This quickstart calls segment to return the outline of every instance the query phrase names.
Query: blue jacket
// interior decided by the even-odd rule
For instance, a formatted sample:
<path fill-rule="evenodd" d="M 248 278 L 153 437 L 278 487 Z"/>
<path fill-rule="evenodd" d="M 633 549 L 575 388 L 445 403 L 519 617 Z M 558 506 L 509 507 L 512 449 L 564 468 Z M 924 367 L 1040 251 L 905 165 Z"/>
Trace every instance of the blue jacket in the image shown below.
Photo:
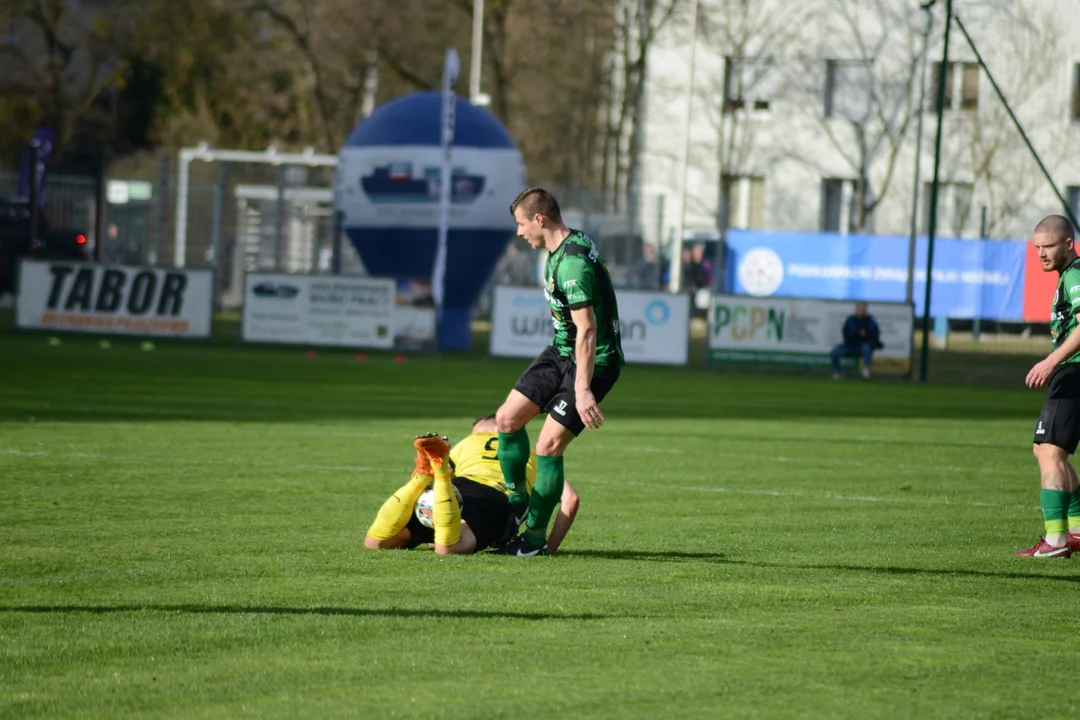
<path fill-rule="evenodd" d="M 872 316 L 867 315 L 861 318 L 854 315 L 848 317 L 843 326 L 843 344 L 848 347 L 857 348 L 864 342 L 869 342 L 874 350 L 884 347 L 880 340 L 880 329 Z"/>

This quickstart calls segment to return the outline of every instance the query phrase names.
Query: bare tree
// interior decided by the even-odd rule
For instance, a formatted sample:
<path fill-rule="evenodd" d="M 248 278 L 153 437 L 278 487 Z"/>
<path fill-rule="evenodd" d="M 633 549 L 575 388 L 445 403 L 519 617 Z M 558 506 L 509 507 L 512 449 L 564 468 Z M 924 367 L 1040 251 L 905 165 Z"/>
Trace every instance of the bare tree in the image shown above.
<path fill-rule="evenodd" d="M 906 136 L 918 109 L 917 87 L 922 38 L 910 6 L 888 0 L 818 0 L 806 26 L 808 31 L 788 68 L 793 71 L 785 83 L 797 96 L 793 107 L 811 124 L 836 153 L 854 180 L 853 205 L 850 230 L 872 232 L 874 211 L 888 194 Z M 825 170 L 825 162 L 795 147 L 787 151 Z"/>
<path fill-rule="evenodd" d="M 1061 149 L 1069 147 L 1068 126 L 1044 108 L 1053 105 L 1058 88 L 1057 77 L 1061 57 L 1067 56 L 1067 41 L 1061 25 L 1040 7 L 1027 3 L 1011 5 L 1008 13 L 990 16 L 971 13 L 977 20 L 967 27 L 981 54 L 985 55 L 990 44 L 995 44 L 996 56 L 1010 58 L 1009 62 L 994 63 L 989 69 L 1050 172 L 1068 166 L 1072 159 Z M 1047 189 L 1047 183 L 1003 105 L 994 93 L 985 74 L 969 62 L 968 66 L 979 75 L 977 107 L 948 113 L 948 122 L 954 123 L 952 135 L 964 139 L 952 146 L 944 161 L 948 178 L 971 178 L 977 199 L 985 203 L 985 236 L 996 237 L 1008 232 L 1012 222 L 1029 208 L 1034 200 Z M 954 37 L 960 57 L 975 57 L 963 36 L 958 30 Z M 971 221 L 976 208 L 973 202 L 967 208 L 958 208 L 965 215 L 957 218 L 957 225 Z M 965 78 L 954 71 L 954 86 L 970 80 L 972 72 Z"/>
<path fill-rule="evenodd" d="M 603 187 L 617 203 L 611 210 L 617 210 L 618 199 L 628 191 L 632 193 L 637 189 L 640 160 L 642 103 L 648 72 L 649 53 L 655 42 L 658 34 L 676 15 L 680 7 L 688 4 L 683 0 L 619 0 L 615 5 L 614 24 L 615 38 L 614 59 L 609 69 L 608 124 L 604 141 L 603 164 L 601 171 Z"/>
<path fill-rule="evenodd" d="M 718 160 L 720 196 L 719 201 L 719 224 L 723 228 L 730 224 L 731 184 L 748 173 L 763 172 L 774 158 L 774 148 L 755 143 L 755 132 L 785 93 L 783 66 L 789 49 L 797 39 L 814 7 L 812 3 L 781 7 L 769 0 L 715 0 L 709 4 L 699 23 L 700 42 L 724 59 L 717 69 L 697 85 L 695 108 L 714 130 L 717 142 L 707 150 Z"/>
<path fill-rule="evenodd" d="M 108 88 L 116 88 L 122 83 L 127 67 L 121 52 L 130 45 L 135 21 L 141 13 L 141 6 L 131 2 L 119 2 L 100 8 L 89 9 L 59 0 L 10 0 L 0 18 L 5 24 L 10 41 L 4 43 L 2 55 L 5 70 L 0 86 L 0 116 L 7 120 L 22 118 L 22 134 L 29 135 L 37 123 L 55 126 L 61 148 L 71 140 L 79 124 L 89 119 L 96 123 L 95 136 L 107 135 L 115 108 L 102 110 L 95 106 Z"/>

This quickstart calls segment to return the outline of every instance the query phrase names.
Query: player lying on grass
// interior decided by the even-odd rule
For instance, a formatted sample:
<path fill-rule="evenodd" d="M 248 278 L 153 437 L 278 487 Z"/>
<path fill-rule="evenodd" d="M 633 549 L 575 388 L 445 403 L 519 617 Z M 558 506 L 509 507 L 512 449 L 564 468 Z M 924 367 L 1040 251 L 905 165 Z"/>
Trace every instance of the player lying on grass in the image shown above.
<path fill-rule="evenodd" d="M 413 441 L 417 452 L 416 467 L 409 481 L 382 505 L 364 540 L 367 549 L 413 548 L 422 544 L 433 543 L 437 554 L 467 554 L 502 545 L 515 536 L 517 530 L 499 462 L 496 456 L 498 441 L 494 414 L 475 421 L 471 434 L 451 448 L 447 439 L 433 434 L 419 436 Z M 562 493 L 560 507 L 548 541 L 548 552 L 555 552 L 573 523 L 579 504 L 579 496 L 568 481 Z M 415 510 L 418 499 L 428 486 L 433 486 L 435 498 L 432 514 L 434 529 L 421 524 Z M 528 462 L 526 483 L 530 491 L 536 476 L 536 461 L 534 453 Z M 455 498 L 454 488 L 460 493 L 461 503 Z"/>

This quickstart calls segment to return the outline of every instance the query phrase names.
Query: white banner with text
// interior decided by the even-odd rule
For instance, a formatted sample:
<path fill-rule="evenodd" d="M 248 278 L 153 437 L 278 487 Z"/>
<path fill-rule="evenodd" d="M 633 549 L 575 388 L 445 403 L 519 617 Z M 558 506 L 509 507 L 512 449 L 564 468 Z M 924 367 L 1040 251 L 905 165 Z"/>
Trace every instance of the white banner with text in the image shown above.
<path fill-rule="evenodd" d="M 708 360 L 710 364 L 828 367 L 832 349 L 842 342 L 842 328 L 847 318 L 854 313 L 856 302 L 778 297 L 762 298 L 741 295 L 715 295 L 709 312 L 708 327 Z M 906 373 L 910 371 L 911 345 L 914 318 L 912 304 L 891 302 L 868 302 L 868 312 L 877 322 L 883 347 L 874 353 L 874 369 L 892 373 Z"/>
<path fill-rule="evenodd" d="M 19 288 L 16 300 L 16 326 L 20 328 L 158 337 L 210 338 L 212 323 L 213 276 L 210 270 L 165 269 L 62 261 L 45 261 L 22 259 L 19 268 Z"/>
<path fill-rule="evenodd" d="M 395 281 L 391 279 L 293 275 L 264 273 L 248 273 L 245 277 L 245 296 L 243 306 L 241 339 L 246 342 L 387 349 L 394 347 L 393 316 L 396 292 Z"/>
<path fill-rule="evenodd" d="M 689 296 L 626 290 L 617 290 L 617 296 L 623 352 L 627 363 L 644 363 L 686 365 L 688 358 L 689 322 L 690 305 Z M 489 353 L 496 356 L 536 357 L 554 338 L 554 326 L 550 308 L 542 290 L 537 288 L 497 286 L 495 292 Z"/>

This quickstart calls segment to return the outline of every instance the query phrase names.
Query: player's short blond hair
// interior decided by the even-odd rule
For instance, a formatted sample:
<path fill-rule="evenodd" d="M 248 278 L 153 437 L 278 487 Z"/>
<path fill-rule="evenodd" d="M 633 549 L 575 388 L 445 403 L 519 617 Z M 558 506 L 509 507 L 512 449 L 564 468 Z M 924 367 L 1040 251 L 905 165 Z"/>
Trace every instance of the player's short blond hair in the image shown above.
<path fill-rule="evenodd" d="M 1071 238 L 1075 237 L 1074 229 L 1070 221 L 1062 215 L 1050 215 L 1039 222 L 1034 231 L 1034 234 L 1046 234 L 1051 236 L 1056 244 Z"/>

